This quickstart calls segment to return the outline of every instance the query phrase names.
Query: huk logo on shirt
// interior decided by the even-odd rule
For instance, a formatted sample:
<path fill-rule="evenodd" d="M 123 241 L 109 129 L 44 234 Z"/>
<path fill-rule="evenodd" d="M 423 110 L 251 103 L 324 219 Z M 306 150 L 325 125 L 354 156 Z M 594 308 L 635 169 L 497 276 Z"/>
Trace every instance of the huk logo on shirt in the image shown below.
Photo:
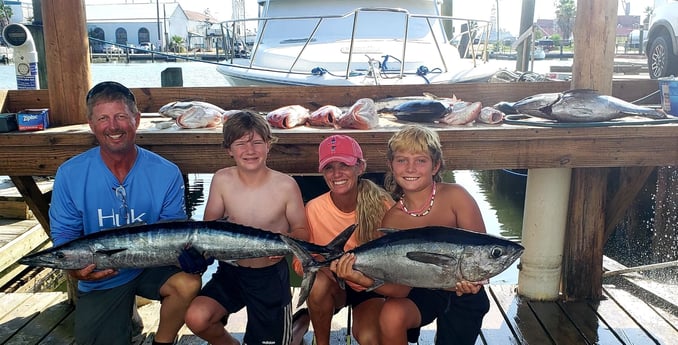
<path fill-rule="evenodd" d="M 111 208 L 110 213 L 106 213 L 101 209 L 97 209 L 98 217 L 98 224 L 100 228 L 108 228 L 131 224 L 139 222 L 143 222 L 143 217 L 146 213 L 145 212 L 138 215 L 135 214 L 135 210 L 132 208 L 129 209 L 129 215 L 119 213 L 115 208 Z"/>

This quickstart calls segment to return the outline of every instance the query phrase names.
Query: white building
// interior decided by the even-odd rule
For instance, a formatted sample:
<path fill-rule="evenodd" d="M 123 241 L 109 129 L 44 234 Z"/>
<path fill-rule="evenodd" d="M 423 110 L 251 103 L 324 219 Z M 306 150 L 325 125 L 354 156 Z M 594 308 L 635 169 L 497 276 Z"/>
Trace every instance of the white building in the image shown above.
<path fill-rule="evenodd" d="M 186 41 L 188 50 L 197 49 L 212 50 L 220 40 L 222 35 L 219 24 L 219 20 L 211 16 L 209 12 L 205 13 L 201 13 L 188 10 L 184 10 L 188 18 L 188 38 Z"/>
<path fill-rule="evenodd" d="M 89 36 L 99 40 L 124 45 L 140 46 L 145 43 L 150 43 L 158 50 L 165 50 L 174 35 L 182 38 L 184 42 L 188 42 L 188 17 L 184 11 L 178 3 L 135 3 L 133 4 L 112 4 L 86 5 L 87 28 Z M 104 43 L 92 40 L 91 44 L 96 52 Z"/>

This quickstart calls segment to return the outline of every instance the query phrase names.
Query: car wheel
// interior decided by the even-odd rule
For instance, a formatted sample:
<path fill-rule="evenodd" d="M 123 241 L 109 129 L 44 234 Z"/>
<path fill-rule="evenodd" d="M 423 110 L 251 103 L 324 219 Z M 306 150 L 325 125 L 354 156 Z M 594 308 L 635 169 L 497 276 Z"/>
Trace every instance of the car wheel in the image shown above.
<path fill-rule="evenodd" d="M 678 74 L 678 56 L 674 55 L 669 38 L 663 35 L 660 35 L 653 40 L 648 53 L 648 71 L 651 78 L 654 79 L 665 77 Z"/>

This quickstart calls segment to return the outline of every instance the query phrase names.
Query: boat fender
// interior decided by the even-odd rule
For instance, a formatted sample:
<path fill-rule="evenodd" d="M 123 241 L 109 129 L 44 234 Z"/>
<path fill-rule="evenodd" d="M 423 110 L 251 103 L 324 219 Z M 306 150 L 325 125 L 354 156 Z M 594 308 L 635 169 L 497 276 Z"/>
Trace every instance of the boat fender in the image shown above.
<path fill-rule="evenodd" d="M 328 72 L 325 68 L 320 67 L 316 67 L 312 69 L 311 73 L 314 75 L 321 76 Z"/>

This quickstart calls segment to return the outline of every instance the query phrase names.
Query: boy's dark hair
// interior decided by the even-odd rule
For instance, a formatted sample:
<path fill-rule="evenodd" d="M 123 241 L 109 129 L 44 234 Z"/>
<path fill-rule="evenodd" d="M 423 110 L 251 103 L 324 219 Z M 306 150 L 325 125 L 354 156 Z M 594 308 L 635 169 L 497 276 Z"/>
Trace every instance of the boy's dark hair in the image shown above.
<path fill-rule="evenodd" d="M 223 125 L 223 135 L 224 139 L 222 147 L 229 148 L 234 141 L 249 133 L 258 133 L 267 143 L 275 143 L 278 139 L 272 135 L 270 126 L 264 116 L 259 115 L 251 111 L 244 110 L 228 117 L 228 118 Z"/>

